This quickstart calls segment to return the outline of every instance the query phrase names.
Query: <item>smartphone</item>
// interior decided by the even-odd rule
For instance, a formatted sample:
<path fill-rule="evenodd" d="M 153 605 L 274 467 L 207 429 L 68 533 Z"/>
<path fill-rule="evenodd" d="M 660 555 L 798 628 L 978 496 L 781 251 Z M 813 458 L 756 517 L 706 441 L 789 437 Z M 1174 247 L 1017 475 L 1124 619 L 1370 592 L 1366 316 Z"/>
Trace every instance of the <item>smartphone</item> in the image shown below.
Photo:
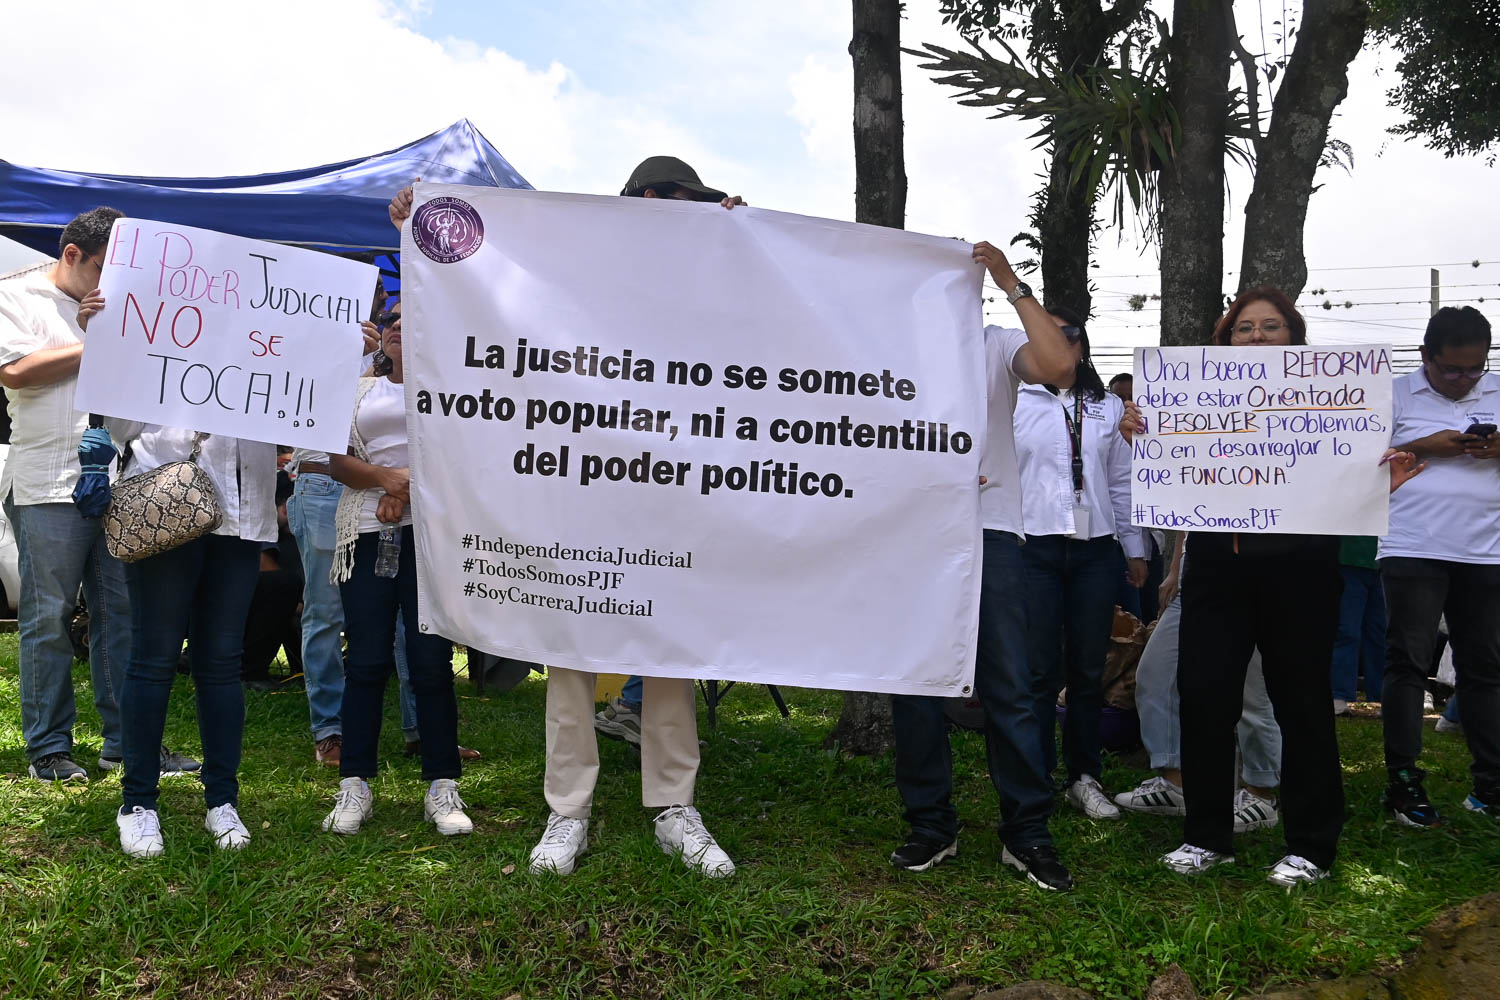
<path fill-rule="evenodd" d="M 1493 423 L 1481 423 L 1475 422 L 1468 427 L 1463 434 L 1486 438 L 1496 433 L 1497 425 Z"/>

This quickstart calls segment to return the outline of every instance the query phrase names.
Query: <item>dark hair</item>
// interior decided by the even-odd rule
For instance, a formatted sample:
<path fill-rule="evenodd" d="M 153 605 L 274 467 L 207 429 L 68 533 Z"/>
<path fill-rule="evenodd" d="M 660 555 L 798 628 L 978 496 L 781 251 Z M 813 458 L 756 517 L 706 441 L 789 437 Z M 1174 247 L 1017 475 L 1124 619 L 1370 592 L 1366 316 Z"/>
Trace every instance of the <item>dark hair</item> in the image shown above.
<path fill-rule="evenodd" d="M 1074 391 L 1085 396 L 1092 401 L 1097 402 L 1103 399 L 1107 393 L 1103 382 L 1093 365 L 1090 352 L 1090 345 L 1085 322 L 1077 311 L 1067 306 L 1046 307 L 1049 314 L 1063 320 L 1066 325 L 1073 326 L 1079 330 L 1082 349 L 1081 357 L 1076 367 L 1073 385 Z M 1058 389 L 1049 385 L 1049 390 L 1056 393 Z"/>
<path fill-rule="evenodd" d="M 59 257 L 64 253 L 68 245 L 75 245 L 88 257 L 105 248 L 115 219 L 122 218 L 124 213 L 112 208 L 102 206 L 77 216 L 63 228 L 59 242 Z"/>
<path fill-rule="evenodd" d="M 1213 343 L 1221 346 L 1230 345 L 1232 332 L 1242 310 L 1256 301 L 1264 301 L 1280 312 L 1289 327 L 1291 345 L 1306 345 L 1306 322 L 1291 299 L 1279 289 L 1267 286 L 1246 289 L 1239 294 L 1215 326 L 1212 338 Z"/>
<path fill-rule="evenodd" d="M 1429 358 L 1441 353 L 1447 348 L 1483 344 L 1487 348 L 1491 346 L 1491 325 L 1481 312 L 1471 306 L 1457 307 L 1441 307 L 1429 320 L 1424 336 L 1423 345 Z"/>
<path fill-rule="evenodd" d="M 1111 389 L 1119 383 L 1128 381 L 1133 382 L 1133 372 L 1122 372 L 1112 377 L 1107 385 Z"/>
<path fill-rule="evenodd" d="M 657 198 L 671 198 L 680 187 L 676 182 L 661 182 L 648 185 L 628 196 L 645 198 L 645 192 L 649 190 L 654 192 Z"/>

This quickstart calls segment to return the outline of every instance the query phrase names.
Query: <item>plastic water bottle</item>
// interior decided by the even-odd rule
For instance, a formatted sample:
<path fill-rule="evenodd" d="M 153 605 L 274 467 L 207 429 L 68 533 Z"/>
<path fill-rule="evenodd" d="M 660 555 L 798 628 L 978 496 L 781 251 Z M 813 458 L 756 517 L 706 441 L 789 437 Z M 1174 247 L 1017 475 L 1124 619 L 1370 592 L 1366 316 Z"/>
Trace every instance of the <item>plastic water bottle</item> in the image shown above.
<path fill-rule="evenodd" d="M 401 539 L 399 526 L 388 525 L 380 529 L 379 533 L 375 573 L 377 577 L 394 578 L 398 575 L 400 558 Z"/>

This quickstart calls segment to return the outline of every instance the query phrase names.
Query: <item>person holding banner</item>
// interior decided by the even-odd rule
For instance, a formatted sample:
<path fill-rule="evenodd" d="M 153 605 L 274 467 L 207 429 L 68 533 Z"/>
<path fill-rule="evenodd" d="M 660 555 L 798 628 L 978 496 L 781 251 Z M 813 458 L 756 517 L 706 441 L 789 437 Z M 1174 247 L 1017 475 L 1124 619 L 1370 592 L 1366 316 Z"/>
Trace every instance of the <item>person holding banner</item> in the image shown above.
<path fill-rule="evenodd" d="M 1055 793 L 1042 756 L 1042 735 L 1035 711 L 1036 672 L 1028 656 L 1022 488 L 1013 420 L 1017 381 L 1030 384 L 1070 383 L 1078 363 L 1061 327 L 1018 278 L 1001 250 L 984 241 L 974 246 L 974 259 L 985 265 L 1018 314 L 1022 330 L 988 326 L 984 332 L 988 395 L 988 431 L 981 463 L 980 510 L 983 526 L 982 575 L 975 687 L 984 711 L 988 770 L 1000 798 L 1002 860 L 1040 888 L 1062 891 L 1072 888 L 1073 878 L 1055 851 L 1048 825 Z M 906 842 L 889 857 L 894 867 L 921 873 L 957 853 L 958 812 L 952 801 L 952 760 L 943 698 L 897 695 L 891 697 L 896 749 L 895 774 L 909 829 Z"/>
<path fill-rule="evenodd" d="M 1129 587 L 1140 589 L 1147 577 L 1148 532 L 1131 524 L 1131 452 L 1118 427 L 1124 408 L 1120 399 L 1107 391 L 1090 358 L 1084 319 L 1071 310 L 1057 306 L 1049 311 L 1067 341 L 1074 369 L 1056 383 L 1021 385 L 1014 412 L 1016 446 L 1020 468 L 1026 542 L 1021 551 L 1026 573 L 1026 605 L 1030 668 L 1036 679 L 1035 706 L 1047 774 L 1056 768 L 1056 713 L 1058 693 L 1067 686 L 1067 707 L 1062 736 L 1068 773 L 1065 800 L 1093 819 L 1118 819 L 1121 813 L 1102 787 L 1100 721 L 1104 703 L 1102 683 L 1120 580 L 1120 550 L 1123 545 Z"/>
<path fill-rule="evenodd" d="M 693 802 L 700 756 L 697 734 L 696 697 L 691 679 L 645 676 L 643 682 L 640 726 L 642 801 L 647 808 L 660 810 L 654 820 L 656 842 L 663 852 L 679 857 L 686 866 L 710 878 L 730 877 L 735 871 L 734 863 L 709 832 Z M 551 811 L 541 839 L 530 854 L 529 869 L 534 873 L 570 874 L 588 847 L 589 820 L 599 765 L 594 713 L 595 676 L 588 672 L 549 666 L 547 683 L 545 796 Z M 621 191 L 621 196 L 720 203 L 726 210 L 745 203 L 743 199 L 706 186 L 688 164 L 673 156 L 652 156 L 638 164 Z M 414 190 L 408 187 L 397 194 L 389 206 L 389 218 L 399 229 L 411 212 Z"/>
<path fill-rule="evenodd" d="M 1325 879 L 1334 860 L 1344 818 L 1344 790 L 1331 699 L 1330 662 L 1338 624 L 1341 583 L 1338 536 L 1194 531 L 1187 536 L 1178 660 L 1183 788 L 1186 813 L 1183 844 L 1160 859 L 1171 871 L 1191 875 L 1234 860 L 1232 845 L 1235 818 L 1234 729 L 1242 714 L 1247 665 L 1258 646 L 1266 687 L 1283 740 L 1282 809 L 1287 854 L 1271 868 L 1268 881 L 1287 889 Z M 1244 290 L 1216 325 L 1213 340 L 1220 346 L 1268 347 L 1306 344 L 1306 324 L 1288 296 L 1273 287 Z M 1414 455 L 1387 453 L 1392 491 L 1417 471 Z"/>
<path fill-rule="evenodd" d="M 206 810 L 204 824 L 218 848 L 236 850 L 248 845 L 251 835 L 237 812 L 244 723 L 244 691 L 241 681 L 245 626 L 258 578 L 263 544 L 277 541 L 276 445 L 119 418 L 105 418 L 114 439 L 127 441 L 124 477 L 138 476 L 173 462 L 193 461 L 209 477 L 223 517 L 215 531 L 125 566 L 132 616 L 132 647 L 121 703 L 124 732 L 123 806 L 116 816 L 122 850 L 131 857 L 160 856 L 165 848 L 157 806 L 159 791 L 159 756 L 170 695 L 185 639 L 193 677 L 204 760 L 201 772 Z M 80 327 L 107 306 L 97 290 L 85 298 L 78 311 Z"/>
<path fill-rule="evenodd" d="M 333 808 L 323 822 L 323 830 L 352 836 L 371 815 L 373 803 L 368 781 L 378 774 L 377 752 L 386 682 L 395 669 L 394 652 L 398 613 L 407 622 L 417 621 L 419 601 L 412 520 L 399 302 L 381 322 L 381 347 L 389 362 L 388 370 L 358 383 L 348 455 L 330 455 L 331 477 L 346 487 L 336 515 L 336 543 L 331 575 L 340 585 L 348 642 L 342 710 L 341 782 Z M 443 835 L 466 835 L 474 829 L 456 785 L 461 772 L 451 663 L 452 643 L 447 639 L 409 626 L 404 630 L 408 671 L 422 737 L 422 777 L 430 782 L 423 804 L 424 817 Z"/>

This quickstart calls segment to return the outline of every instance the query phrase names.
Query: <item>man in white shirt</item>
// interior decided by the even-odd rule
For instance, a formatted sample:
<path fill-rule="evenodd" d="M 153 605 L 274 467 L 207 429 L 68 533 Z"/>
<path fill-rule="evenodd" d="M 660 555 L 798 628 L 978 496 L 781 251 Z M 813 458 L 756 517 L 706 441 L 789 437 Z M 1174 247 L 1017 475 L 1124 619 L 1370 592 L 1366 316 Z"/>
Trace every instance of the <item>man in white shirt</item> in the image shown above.
<path fill-rule="evenodd" d="M 1385 802 L 1398 821 L 1413 827 L 1436 827 L 1441 817 L 1427 797 L 1417 760 L 1422 742 L 1424 685 L 1436 643 L 1439 620 L 1445 613 L 1455 662 L 1462 723 L 1472 757 L 1473 792 L 1463 804 L 1472 811 L 1500 816 L 1500 433 L 1500 382 L 1488 371 L 1491 325 L 1477 309 L 1447 307 L 1432 316 L 1425 333 L 1421 369 L 1393 380 L 1393 445 L 1425 461 L 1427 470 L 1391 496 L 1389 534 L 1380 541 L 1379 561 L 1388 608 L 1387 657 L 1383 687 L 1383 724 L 1389 783 Z"/>
<path fill-rule="evenodd" d="M 103 741 L 99 768 L 109 771 L 120 766 L 122 754 L 118 699 L 130 651 L 130 620 L 123 565 L 106 550 L 102 519 L 84 519 L 70 496 L 80 471 L 77 449 L 89 418 L 72 405 L 85 337 L 76 320 L 80 299 L 98 286 L 112 224 L 120 212 L 102 207 L 74 218 L 62 231 L 60 259 L 50 267 L 0 283 L 0 383 L 5 389 L 12 418 L 11 451 L 0 481 L 0 499 L 16 532 L 21 582 L 19 612 L 22 725 L 32 776 L 47 781 L 87 780 L 87 773 L 73 759 L 73 726 L 76 715 L 72 684 L 73 653 L 67 623 L 82 585 L 90 614 L 90 664 Z"/>
<path fill-rule="evenodd" d="M 984 530 L 979 639 L 975 686 L 984 710 L 988 769 L 1000 798 L 1002 859 L 1042 888 L 1062 891 L 1072 887 L 1072 877 L 1055 852 L 1048 826 L 1055 793 L 1043 760 L 1041 727 L 1034 712 L 1034 681 L 1027 657 L 1026 585 L 1020 547 L 1024 535 L 1022 495 L 1013 424 L 1017 383 L 1056 383 L 1068 377 L 1075 364 L 1061 329 L 1015 274 L 1002 252 L 986 242 L 973 249 L 1017 311 L 1024 329 L 985 328 L 989 434 L 981 461 L 981 515 Z M 906 843 L 891 855 L 892 865 L 910 871 L 924 871 L 957 853 L 957 811 L 952 801 L 952 764 L 943 699 L 920 696 L 892 696 L 897 783 L 910 829 Z"/>

